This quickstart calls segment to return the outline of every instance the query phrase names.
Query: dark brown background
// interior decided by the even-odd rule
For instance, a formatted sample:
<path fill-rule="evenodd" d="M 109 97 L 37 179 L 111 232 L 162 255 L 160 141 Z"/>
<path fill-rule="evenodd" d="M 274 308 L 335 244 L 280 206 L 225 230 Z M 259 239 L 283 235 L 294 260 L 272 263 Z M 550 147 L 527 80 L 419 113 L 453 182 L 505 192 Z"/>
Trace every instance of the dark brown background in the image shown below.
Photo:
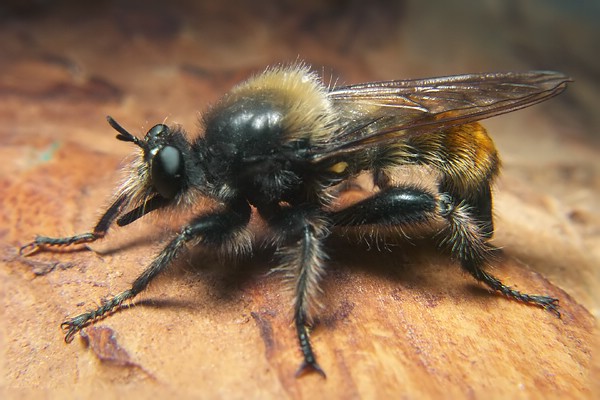
<path fill-rule="evenodd" d="M 306 1 L 302 6 L 290 1 L 218 2 L 218 6 L 198 2 L 98 1 L 92 6 L 75 1 L 4 1 L 0 7 L 0 272 L 3 386 L 5 394 L 26 396 L 34 392 L 80 398 L 154 394 L 217 398 L 255 398 L 590 397 L 599 372 L 592 367 L 595 319 L 599 312 L 600 211 L 599 91 L 599 5 L 582 1 L 441 2 L 435 7 L 429 2 Z M 341 83 L 499 70 L 557 69 L 576 79 L 566 93 L 548 103 L 485 122 L 503 155 L 504 170 L 496 191 L 497 232 L 494 243 L 504 249 L 493 272 L 520 290 L 559 296 L 564 318 L 487 293 L 426 240 L 402 241 L 389 252 L 332 240 L 330 267 L 324 286 L 324 307 L 312 340 L 328 379 L 315 375 L 293 378 L 300 359 L 290 321 L 290 294 L 281 291 L 279 276 L 264 276 L 271 265 L 268 251 L 234 269 L 219 263 L 209 253 L 191 253 L 140 297 L 135 308 L 117 314 L 86 330 L 89 344 L 79 337 L 65 346 L 58 326 L 65 317 L 95 306 L 101 297 L 122 291 L 149 262 L 181 220 L 150 219 L 117 231 L 88 251 L 20 257 L 16 249 L 37 234 L 62 235 L 89 230 L 106 204 L 120 175 L 118 169 L 132 147 L 116 141 L 104 118 L 109 113 L 138 136 L 157 122 L 179 123 L 194 133 L 200 113 L 233 84 L 270 64 L 303 59 Z"/>

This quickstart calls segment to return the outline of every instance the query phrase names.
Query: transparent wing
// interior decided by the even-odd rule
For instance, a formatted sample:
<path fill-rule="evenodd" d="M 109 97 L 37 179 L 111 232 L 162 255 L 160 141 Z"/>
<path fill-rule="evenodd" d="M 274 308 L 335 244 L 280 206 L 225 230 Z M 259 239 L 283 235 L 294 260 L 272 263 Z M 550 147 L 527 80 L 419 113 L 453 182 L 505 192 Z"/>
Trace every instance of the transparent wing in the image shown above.
<path fill-rule="evenodd" d="M 340 114 L 343 126 L 334 136 L 328 144 L 327 149 L 320 149 L 312 156 L 316 160 L 343 153 L 355 151 L 366 146 L 394 140 L 403 135 L 429 132 L 475 121 L 527 107 L 548 99 L 562 92 L 570 78 L 558 72 L 544 71 L 532 71 L 521 73 L 489 73 L 460 75 L 426 79 L 374 82 L 333 88 L 329 93 L 329 97 Z"/>

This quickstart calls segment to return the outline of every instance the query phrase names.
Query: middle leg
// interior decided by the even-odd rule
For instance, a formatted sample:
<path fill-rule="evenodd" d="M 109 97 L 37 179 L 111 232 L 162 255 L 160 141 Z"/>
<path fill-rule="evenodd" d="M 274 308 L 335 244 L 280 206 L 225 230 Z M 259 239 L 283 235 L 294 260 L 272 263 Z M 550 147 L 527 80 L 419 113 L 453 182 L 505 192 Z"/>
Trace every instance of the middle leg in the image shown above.
<path fill-rule="evenodd" d="M 328 234 L 328 222 L 315 210 L 308 210 L 300 207 L 281 210 L 267 219 L 275 233 L 273 240 L 277 248 L 277 255 L 281 265 L 273 270 L 283 272 L 285 278 L 293 288 L 295 294 L 294 303 L 294 321 L 299 345 L 303 355 L 303 362 L 297 371 L 296 377 L 311 369 L 326 378 L 325 373 L 316 360 L 309 337 L 309 328 L 313 323 L 312 316 L 318 307 L 318 296 L 322 293 L 319 284 L 325 271 L 324 261 L 326 257 L 323 248 L 322 242 Z"/>

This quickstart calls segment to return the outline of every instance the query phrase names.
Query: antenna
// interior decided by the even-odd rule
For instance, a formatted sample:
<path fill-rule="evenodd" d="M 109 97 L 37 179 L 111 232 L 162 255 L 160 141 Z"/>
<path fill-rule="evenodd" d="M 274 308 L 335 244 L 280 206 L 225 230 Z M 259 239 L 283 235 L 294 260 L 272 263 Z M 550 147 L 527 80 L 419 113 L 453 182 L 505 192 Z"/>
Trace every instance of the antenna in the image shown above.
<path fill-rule="evenodd" d="M 131 134 L 111 117 L 112 116 L 107 116 L 107 120 L 110 125 L 119 133 L 116 137 L 116 139 L 127 142 L 132 142 L 146 151 L 146 147 L 145 142 L 136 137 Z"/>

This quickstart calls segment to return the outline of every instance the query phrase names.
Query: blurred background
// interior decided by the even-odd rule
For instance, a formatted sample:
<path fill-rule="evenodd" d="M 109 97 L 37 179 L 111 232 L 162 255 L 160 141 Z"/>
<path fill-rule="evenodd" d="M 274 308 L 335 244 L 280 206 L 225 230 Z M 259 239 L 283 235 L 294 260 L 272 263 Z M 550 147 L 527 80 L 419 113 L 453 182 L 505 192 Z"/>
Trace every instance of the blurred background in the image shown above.
<path fill-rule="evenodd" d="M 0 156 L 1 238 L 3 257 L 3 285 L 27 293 L 28 280 L 6 264 L 17 258 L 13 249 L 34 235 L 61 226 L 61 234 L 85 228 L 109 195 L 122 159 L 132 148 L 117 142 L 104 117 L 109 114 L 136 135 L 142 135 L 150 126 L 163 121 L 181 124 L 192 134 L 198 130 L 200 114 L 235 83 L 273 64 L 305 60 L 323 75 L 324 81 L 346 84 L 368 81 L 439 76 L 472 72 L 542 69 L 561 71 L 574 78 L 567 91 L 549 102 L 485 122 L 503 157 L 504 169 L 497 186 L 496 204 L 497 230 L 495 242 L 525 268 L 540 273 L 595 316 L 600 315 L 599 285 L 600 245 L 600 112 L 600 2 L 580 0 L 383 1 L 341 0 L 317 1 L 195 1 L 101 0 L 90 2 L 67 0 L 3 0 L 0 4 Z M 22 376 L 29 382 L 47 369 L 41 368 L 33 374 L 11 368 L 9 380 Z M 13 349 L 10 360 L 22 360 L 28 350 Z M 17 321 L 28 311 L 11 312 Z M 45 179 L 64 169 L 58 180 Z M 44 215 L 55 215 L 57 219 L 44 220 Z M 61 314 L 70 308 L 60 305 Z"/>
<path fill-rule="evenodd" d="M 593 111 L 599 100 L 600 37 L 597 19 L 600 14 L 600 3 L 593 1 L 534 0 L 427 2 L 405 0 L 364 2 L 355 0 L 306 1 L 225 1 L 217 2 L 185 1 L 104 0 L 89 3 L 67 0 L 4 0 L 0 6 L 2 49 L 2 94 L 37 93 L 39 101 L 66 101 L 88 90 L 97 103 L 115 102 L 144 109 L 149 119 L 161 119 L 168 115 L 186 122 L 238 79 L 267 65 L 301 59 L 341 83 L 369 80 L 448 75 L 465 72 L 540 69 L 560 70 L 572 76 L 578 82 L 556 101 L 575 115 L 580 127 L 567 131 L 590 136 L 598 135 L 599 116 Z M 544 112 L 557 109 L 558 105 L 548 105 Z M 133 121 L 140 121 L 139 116 L 130 115 Z"/>

